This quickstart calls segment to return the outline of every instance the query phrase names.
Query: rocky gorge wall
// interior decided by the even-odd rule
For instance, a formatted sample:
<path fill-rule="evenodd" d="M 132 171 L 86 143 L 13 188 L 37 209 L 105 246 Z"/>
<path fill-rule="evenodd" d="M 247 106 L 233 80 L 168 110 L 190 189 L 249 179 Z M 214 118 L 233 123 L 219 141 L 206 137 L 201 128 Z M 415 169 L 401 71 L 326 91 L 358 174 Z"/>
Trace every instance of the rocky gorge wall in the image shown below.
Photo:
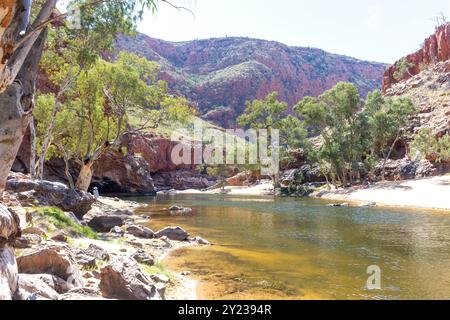
<path fill-rule="evenodd" d="M 94 173 L 91 188 L 98 187 L 101 193 L 106 194 L 120 195 L 124 194 L 131 195 L 154 195 L 156 190 L 179 189 L 202 189 L 210 187 L 216 183 L 216 179 L 198 171 L 196 165 L 176 165 L 171 160 L 172 150 L 179 142 L 170 140 L 170 138 L 157 134 L 145 134 L 125 136 L 122 142 L 127 154 L 112 150 L 107 151 L 97 162 L 94 167 Z M 65 174 L 65 166 L 62 159 L 53 158 L 46 163 L 44 179 L 68 184 Z M 12 172 L 30 173 L 30 162 L 31 148 L 29 134 L 24 140 L 13 167 Z M 70 161 L 70 173 L 75 180 L 81 167 L 74 161 Z"/>
<path fill-rule="evenodd" d="M 450 23 L 437 28 L 435 33 L 425 40 L 422 48 L 416 52 L 405 57 L 404 59 L 413 65 L 405 72 L 401 78 L 397 78 L 393 75 L 399 70 L 398 65 L 399 60 L 385 71 L 383 78 L 382 90 L 384 94 L 395 84 L 407 80 L 425 70 L 429 66 L 441 62 L 446 61 L 450 59 Z"/>

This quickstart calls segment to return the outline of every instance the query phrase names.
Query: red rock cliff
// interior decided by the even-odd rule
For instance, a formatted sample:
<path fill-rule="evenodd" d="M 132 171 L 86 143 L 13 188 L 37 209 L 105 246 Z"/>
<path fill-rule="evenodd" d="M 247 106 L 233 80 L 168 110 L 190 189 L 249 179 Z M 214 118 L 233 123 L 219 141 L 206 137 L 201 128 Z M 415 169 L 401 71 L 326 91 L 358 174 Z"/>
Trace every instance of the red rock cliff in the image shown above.
<path fill-rule="evenodd" d="M 438 28 L 434 34 L 425 40 L 423 48 L 416 52 L 405 57 L 406 60 L 413 65 L 403 76 L 401 79 L 397 79 L 393 76 L 398 70 L 397 63 L 389 67 L 384 74 L 383 81 L 382 90 L 384 94 L 395 84 L 406 80 L 418 74 L 427 67 L 436 63 L 446 61 L 450 59 L 450 24 L 447 24 Z"/>

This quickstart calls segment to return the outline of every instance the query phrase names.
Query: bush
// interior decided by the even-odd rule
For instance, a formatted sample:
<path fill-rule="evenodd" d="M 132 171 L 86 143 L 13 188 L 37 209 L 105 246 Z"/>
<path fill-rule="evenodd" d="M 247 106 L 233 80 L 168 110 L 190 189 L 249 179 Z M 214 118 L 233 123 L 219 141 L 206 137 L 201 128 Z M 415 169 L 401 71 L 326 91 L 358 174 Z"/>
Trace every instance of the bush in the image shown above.
<path fill-rule="evenodd" d="M 52 224 L 57 228 L 67 230 L 78 235 L 93 239 L 97 239 L 98 235 L 90 227 L 79 225 L 81 224 L 76 223 L 73 219 L 68 216 L 61 210 L 57 208 L 53 207 L 40 207 L 35 210 L 38 214 L 44 217 Z"/>

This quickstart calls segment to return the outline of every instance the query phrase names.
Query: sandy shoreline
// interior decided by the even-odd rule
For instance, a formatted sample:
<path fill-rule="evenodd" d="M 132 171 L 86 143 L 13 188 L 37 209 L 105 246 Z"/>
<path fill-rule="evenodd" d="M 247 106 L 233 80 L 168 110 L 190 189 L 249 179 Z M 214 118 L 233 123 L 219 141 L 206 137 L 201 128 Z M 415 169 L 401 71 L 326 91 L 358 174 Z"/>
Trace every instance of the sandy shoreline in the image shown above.
<path fill-rule="evenodd" d="M 197 194 L 214 195 L 219 195 L 223 194 L 223 195 L 246 196 L 269 196 L 274 195 L 274 190 L 272 182 L 264 182 L 257 185 L 248 187 L 232 187 L 228 186 L 224 188 L 224 190 L 220 189 L 216 189 L 204 191 L 193 189 L 178 191 L 170 192 L 170 194 L 175 193 L 173 194 L 193 195 Z"/>
<path fill-rule="evenodd" d="M 428 209 L 445 211 L 450 210 L 450 175 L 422 179 L 390 182 L 381 182 L 374 184 L 370 187 L 358 186 L 346 189 L 341 189 L 328 191 L 323 189 L 310 195 L 310 197 L 331 200 L 350 202 L 360 205 L 375 203 L 379 206 Z M 182 191 L 175 191 L 174 194 L 195 195 L 195 194 L 216 195 L 222 194 L 240 196 L 265 196 L 274 195 L 273 187 L 271 182 L 267 181 L 251 187 L 226 187 L 224 192 L 220 189 L 202 191 L 193 189 Z"/>
<path fill-rule="evenodd" d="M 450 210 L 450 175 L 424 179 L 393 182 L 381 182 L 365 188 L 357 187 L 331 191 L 318 191 L 310 196 L 323 199 L 363 203 L 375 203 L 380 206 L 427 209 L 447 211 Z"/>

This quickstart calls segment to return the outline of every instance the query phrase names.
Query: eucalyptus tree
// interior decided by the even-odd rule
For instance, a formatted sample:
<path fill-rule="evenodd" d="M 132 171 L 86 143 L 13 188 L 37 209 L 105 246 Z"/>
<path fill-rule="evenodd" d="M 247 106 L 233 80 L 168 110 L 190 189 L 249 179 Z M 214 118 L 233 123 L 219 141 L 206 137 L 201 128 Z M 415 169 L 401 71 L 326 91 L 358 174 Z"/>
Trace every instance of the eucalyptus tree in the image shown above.
<path fill-rule="evenodd" d="M 75 87 L 67 93 L 63 108 L 55 117 L 54 127 L 46 158 L 59 157 L 65 161 L 67 178 L 70 187 L 85 191 L 89 188 L 94 171 L 94 165 L 105 152 L 113 149 L 119 151 L 123 136 L 128 133 L 138 133 L 155 128 L 166 121 L 184 121 L 194 113 L 186 98 L 169 95 L 166 82 L 156 80 L 159 68 L 156 63 L 129 53 L 120 53 L 116 61 L 110 62 L 100 60 L 91 68 L 84 71 L 78 76 Z M 38 122 L 38 149 L 42 149 L 42 143 L 45 139 L 45 129 L 48 125 L 55 97 L 47 94 L 38 96 L 37 104 L 35 112 Z M 76 181 L 70 176 L 69 159 L 77 162 L 81 169 Z"/>
<path fill-rule="evenodd" d="M 64 19 L 68 14 L 55 14 L 57 0 L 35 0 L 32 8 L 24 6 L 27 2 L 19 0 L 4 1 L 0 6 L 0 119 L 0 193 L 3 191 L 7 176 L 21 143 L 24 134 L 31 120 L 36 77 L 40 60 L 47 36 L 47 30 L 53 22 Z M 69 5 L 77 8 L 80 15 L 80 24 L 77 32 L 86 34 L 95 33 L 98 37 L 92 37 L 89 44 L 96 44 L 112 45 L 115 37 L 119 32 L 130 33 L 134 31 L 137 23 L 142 17 L 146 8 L 156 10 L 156 0 L 123 0 L 119 1 L 111 0 L 72 0 Z"/>
<path fill-rule="evenodd" d="M 385 167 L 387 162 L 390 158 L 398 142 L 408 134 L 408 130 L 413 121 L 413 115 L 417 113 L 417 109 L 409 98 L 397 98 L 383 97 L 380 91 L 377 90 L 368 94 L 365 104 L 364 112 L 369 120 L 369 126 L 372 137 L 372 146 L 373 154 L 377 155 L 382 158 L 381 173 L 382 179 L 385 180 Z"/>

